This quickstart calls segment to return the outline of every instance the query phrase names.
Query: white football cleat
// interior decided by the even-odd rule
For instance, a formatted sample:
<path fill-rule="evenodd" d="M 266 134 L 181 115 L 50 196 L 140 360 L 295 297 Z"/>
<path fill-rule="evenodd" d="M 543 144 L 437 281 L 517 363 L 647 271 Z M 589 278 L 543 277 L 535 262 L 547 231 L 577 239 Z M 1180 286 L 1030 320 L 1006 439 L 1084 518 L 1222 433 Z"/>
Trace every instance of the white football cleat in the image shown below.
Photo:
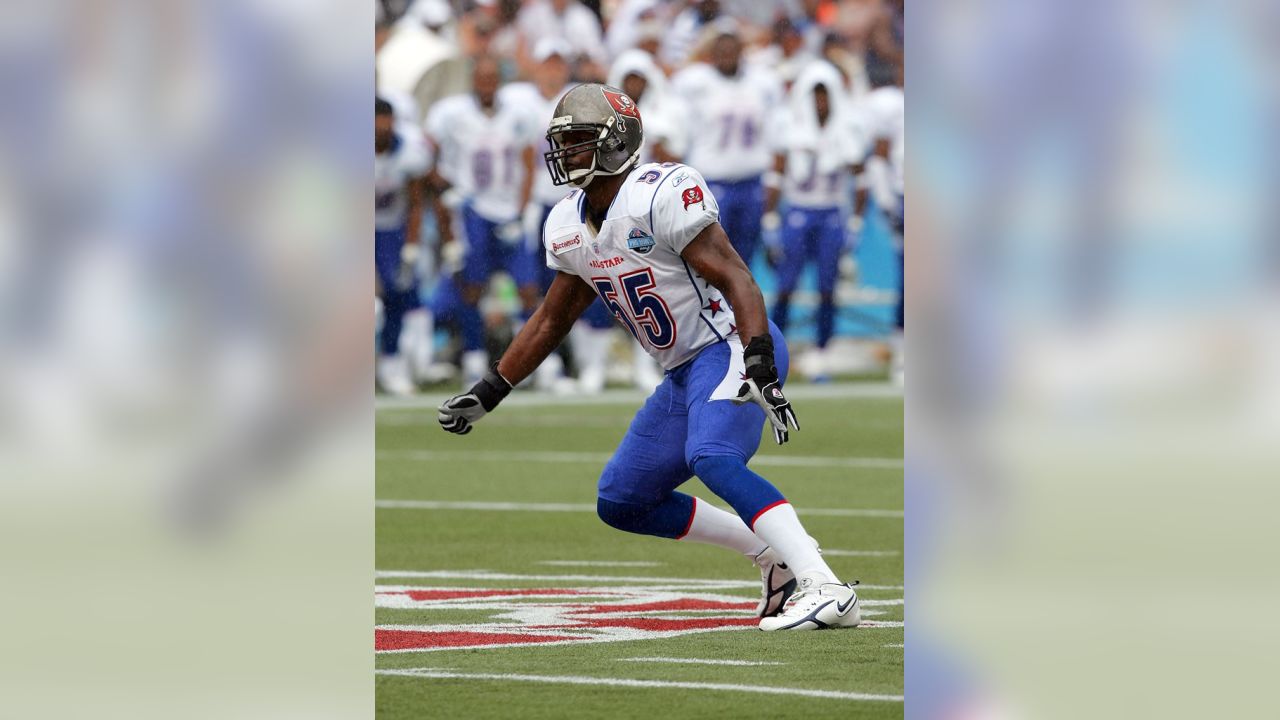
<path fill-rule="evenodd" d="M 772 547 L 767 547 L 752 559 L 761 572 L 762 588 L 762 598 L 756 609 L 758 617 L 764 618 L 776 615 L 781 611 L 784 604 L 794 591 L 797 585 L 794 574 L 778 557 Z"/>
<path fill-rule="evenodd" d="M 408 374 L 408 364 L 403 356 L 383 356 L 378 358 L 376 372 L 376 383 L 385 392 L 396 397 L 407 397 L 416 394 L 416 389 Z"/>
<path fill-rule="evenodd" d="M 798 579 L 798 587 L 785 604 L 781 613 L 773 617 L 763 617 L 758 625 L 763 631 L 785 630 L 807 630 L 854 627 L 860 623 L 860 610 L 858 597 L 851 584 L 825 582 L 826 578 L 821 575 L 804 575 Z"/>
<path fill-rule="evenodd" d="M 769 617 L 777 615 L 781 611 L 784 604 L 797 587 L 794 574 L 771 547 L 767 547 L 752 559 L 761 572 L 762 588 L 762 598 L 756 609 L 758 617 Z M 808 538 L 820 555 L 822 551 L 818 542 L 814 537 Z"/>

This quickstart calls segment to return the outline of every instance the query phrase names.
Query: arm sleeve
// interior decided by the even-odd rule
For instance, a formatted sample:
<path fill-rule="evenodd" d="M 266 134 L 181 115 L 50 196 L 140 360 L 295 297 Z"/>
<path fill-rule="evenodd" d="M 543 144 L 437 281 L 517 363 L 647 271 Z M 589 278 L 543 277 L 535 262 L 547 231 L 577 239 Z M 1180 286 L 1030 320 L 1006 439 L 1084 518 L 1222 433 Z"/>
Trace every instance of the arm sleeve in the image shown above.
<path fill-rule="evenodd" d="M 708 189 L 705 181 L 698 171 L 686 166 L 679 166 L 667 176 L 662 178 L 654 196 L 651 213 L 651 226 L 655 241 L 665 245 L 678 254 L 705 228 L 718 220 L 718 204 Z"/>
<path fill-rule="evenodd" d="M 427 137 L 438 146 L 443 144 L 444 139 L 449 131 L 450 119 L 449 102 L 439 102 L 429 111 L 424 123 L 424 130 Z"/>
<path fill-rule="evenodd" d="M 432 159 L 432 152 L 421 131 L 417 130 L 416 126 L 406 124 L 403 136 L 406 143 L 405 165 L 407 173 L 413 177 L 425 175 L 430 170 Z"/>
<path fill-rule="evenodd" d="M 554 210 L 552 216 L 548 217 L 541 232 L 546 266 L 550 269 L 577 275 L 577 273 L 554 252 L 555 248 L 577 243 L 579 250 L 569 249 L 564 252 L 580 252 L 580 247 L 584 242 L 581 233 L 581 225 L 564 225 L 562 221 L 557 221 Z"/>

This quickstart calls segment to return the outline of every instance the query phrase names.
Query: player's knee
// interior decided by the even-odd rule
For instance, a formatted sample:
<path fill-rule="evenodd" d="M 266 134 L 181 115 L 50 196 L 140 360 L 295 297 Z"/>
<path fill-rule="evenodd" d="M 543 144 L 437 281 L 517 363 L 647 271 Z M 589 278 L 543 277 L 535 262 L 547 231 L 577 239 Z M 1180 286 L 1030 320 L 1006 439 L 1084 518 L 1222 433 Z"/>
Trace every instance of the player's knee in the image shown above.
<path fill-rule="evenodd" d="M 651 510 L 648 506 L 614 502 L 603 498 L 598 498 L 597 505 L 597 514 L 602 521 L 613 528 L 627 532 L 642 533 Z"/>
<path fill-rule="evenodd" d="M 710 455 L 696 458 L 691 466 L 695 474 L 709 486 L 723 480 L 727 481 L 738 476 L 745 467 L 745 462 L 739 457 L 728 455 Z"/>

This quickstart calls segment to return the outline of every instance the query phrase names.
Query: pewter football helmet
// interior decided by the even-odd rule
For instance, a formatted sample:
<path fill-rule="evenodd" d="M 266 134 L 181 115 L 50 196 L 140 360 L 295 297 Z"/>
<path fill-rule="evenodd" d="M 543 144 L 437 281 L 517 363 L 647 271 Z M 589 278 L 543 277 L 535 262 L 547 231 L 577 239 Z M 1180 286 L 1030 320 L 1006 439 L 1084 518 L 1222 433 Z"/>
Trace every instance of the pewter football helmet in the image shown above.
<path fill-rule="evenodd" d="M 568 92 L 558 103 L 546 135 L 551 150 L 543 154 L 555 185 L 571 184 L 576 187 L 586 187 L 596 175 L 613 176 L 628 170 L 636 161 L 643 143 L 643 133 L 639 110 L 634 100 L 617 88 L 596 83 L 578 85 Z M 591 166 L 585 168 L 568 169 L 564 160 L 584 150 L 594 150 Z M 566 133 L 574 133 L 587 138 L 567 145 L 562 141 Z"/>

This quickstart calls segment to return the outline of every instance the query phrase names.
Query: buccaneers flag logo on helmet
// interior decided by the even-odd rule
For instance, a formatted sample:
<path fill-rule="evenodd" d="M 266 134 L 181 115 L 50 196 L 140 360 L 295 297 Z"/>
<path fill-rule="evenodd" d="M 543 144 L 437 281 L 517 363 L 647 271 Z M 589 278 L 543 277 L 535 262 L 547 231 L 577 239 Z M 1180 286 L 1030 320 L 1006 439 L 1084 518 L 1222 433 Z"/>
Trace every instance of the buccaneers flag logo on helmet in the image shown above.
<path fill-rule="evenodd" d="M 613 108 L 620 114 L 635 118 L 640 120 L 640 115 L 636 104 L 628 95 L 602 88 L 602 92 Z"/>

